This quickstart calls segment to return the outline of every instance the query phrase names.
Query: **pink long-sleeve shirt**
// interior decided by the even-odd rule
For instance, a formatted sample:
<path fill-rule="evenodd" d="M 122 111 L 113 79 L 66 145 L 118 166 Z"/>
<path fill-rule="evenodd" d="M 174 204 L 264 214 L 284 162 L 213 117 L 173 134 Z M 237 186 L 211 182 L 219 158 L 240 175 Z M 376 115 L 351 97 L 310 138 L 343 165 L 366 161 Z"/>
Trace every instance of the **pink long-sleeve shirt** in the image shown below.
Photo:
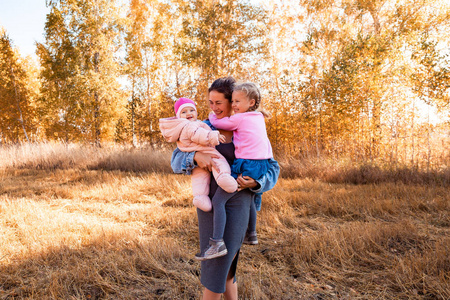
<path fill-rule="evenodd" d="M 256 160 L 273 158 L 272 148 L 269 140 L 267 134 L 264 117 L 261 112 L 246 112 L 244 113 L 238 113 L 231 116 L 218 119 L 214 113 L 209 114 L 209 119 L 212 125 L 218 129 L 233 131 L 233 142 L 235 146 L 235 154 L 236 158 L 247 159 L 252 159 Z"/>

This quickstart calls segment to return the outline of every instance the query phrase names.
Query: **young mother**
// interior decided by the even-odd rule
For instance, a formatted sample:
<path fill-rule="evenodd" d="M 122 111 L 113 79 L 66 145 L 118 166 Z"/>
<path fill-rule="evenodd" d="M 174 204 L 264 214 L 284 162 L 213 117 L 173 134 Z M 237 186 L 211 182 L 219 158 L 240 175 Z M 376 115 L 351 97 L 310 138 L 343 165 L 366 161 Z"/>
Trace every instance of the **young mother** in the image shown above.
<path fill-rule="evenodd" d="M 252 178 L 239 176 L 237 180 L 240 189 L 238 193 L 229 194 L 223 191 L 211 175 L 210 198 L 218 192 L 223 197 L 230 198 L 226 204 L 226 224 L 224 236 L 224 241 L 228 250 L 228 254 L 222 257 L 201 261 L 201 282 L 205 288 L 203 292 L 203 300 L 220 299 L 222 293 L 227 300 L 238 299 L 237 285 L 235 277 L 239 253 L 248 225 L 251 204 L 252 204 L 255 192 L 264 192 L 272 189 L 278 179 L 279 171 L 279 164 L 271 158 L 271 167 L 266 175 L 256 181 Z M 233 87 L 236 79 L 229 77 L 216 79 L 209 88 L 209 104 L 212 111 L 216 114 L 217 118 L 229 117 L 232 113 L 231 102 Z M 177 148 L 172 155 L 172 167 L 175 173 L 184 173 L 189 174 L 193 168 L 198 167 L 210 170 L 215 166 L 210 155 L 197 152 L 184 153 Z M 213 232 L 213 213 L 197 209 L 200 243 L 202 251 L 207 248 Z M 231 166 L 235 158 L 232 140 L 233 132 L 220 130 L 226 137 L 228 141 L 215 147 L 227 160 Z M 215 130 L 208 120 L 206 122 L 211 128 Z"/>

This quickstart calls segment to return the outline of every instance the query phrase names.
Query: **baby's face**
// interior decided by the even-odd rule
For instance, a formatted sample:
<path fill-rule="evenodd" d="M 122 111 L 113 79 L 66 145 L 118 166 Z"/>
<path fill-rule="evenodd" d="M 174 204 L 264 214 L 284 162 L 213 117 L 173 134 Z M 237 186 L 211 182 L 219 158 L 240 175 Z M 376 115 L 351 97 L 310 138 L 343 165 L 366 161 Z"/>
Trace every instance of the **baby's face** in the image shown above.
<path fill-rule="evenodd" d="M 183 108 L 180 113 L 180 118 L 188 119 L 190 121 L 196 121 L 197 119 L 197 110 L 192 107 L 188 106 Z"/>

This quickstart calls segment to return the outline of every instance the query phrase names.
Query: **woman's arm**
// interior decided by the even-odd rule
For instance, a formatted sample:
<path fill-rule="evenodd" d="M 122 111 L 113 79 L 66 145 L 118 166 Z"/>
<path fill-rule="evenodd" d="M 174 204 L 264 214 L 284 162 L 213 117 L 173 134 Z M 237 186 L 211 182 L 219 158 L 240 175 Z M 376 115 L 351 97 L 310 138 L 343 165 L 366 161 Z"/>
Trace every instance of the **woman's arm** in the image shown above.
<path fill-rule="evenodd" d="M 213 158 L 219 158 L 219 156 L 212 154 L 200 152 L 196 152 L 194 156 L 194 160 L 197 166 L 211 172 L 213 168 L 218 172 L 220 172 L 219 168 L 215 161 L 214 162 Z"/>

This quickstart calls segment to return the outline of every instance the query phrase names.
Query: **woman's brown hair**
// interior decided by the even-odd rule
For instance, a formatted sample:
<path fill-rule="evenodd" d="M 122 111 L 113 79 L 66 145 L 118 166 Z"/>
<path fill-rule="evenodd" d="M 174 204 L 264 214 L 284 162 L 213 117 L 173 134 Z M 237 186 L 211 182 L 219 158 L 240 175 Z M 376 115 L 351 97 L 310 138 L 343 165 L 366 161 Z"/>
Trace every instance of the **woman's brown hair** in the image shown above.
<path fill-rule="evenodd" d="M 232 77 L 223 77 L 215 80 L 211 85 L 208 90 L 208 92 L 215 91 L 223 94 L 225 98 L 229 100 L 230 104 L 232 100 L 232 94 L 236 80 Z"/>

